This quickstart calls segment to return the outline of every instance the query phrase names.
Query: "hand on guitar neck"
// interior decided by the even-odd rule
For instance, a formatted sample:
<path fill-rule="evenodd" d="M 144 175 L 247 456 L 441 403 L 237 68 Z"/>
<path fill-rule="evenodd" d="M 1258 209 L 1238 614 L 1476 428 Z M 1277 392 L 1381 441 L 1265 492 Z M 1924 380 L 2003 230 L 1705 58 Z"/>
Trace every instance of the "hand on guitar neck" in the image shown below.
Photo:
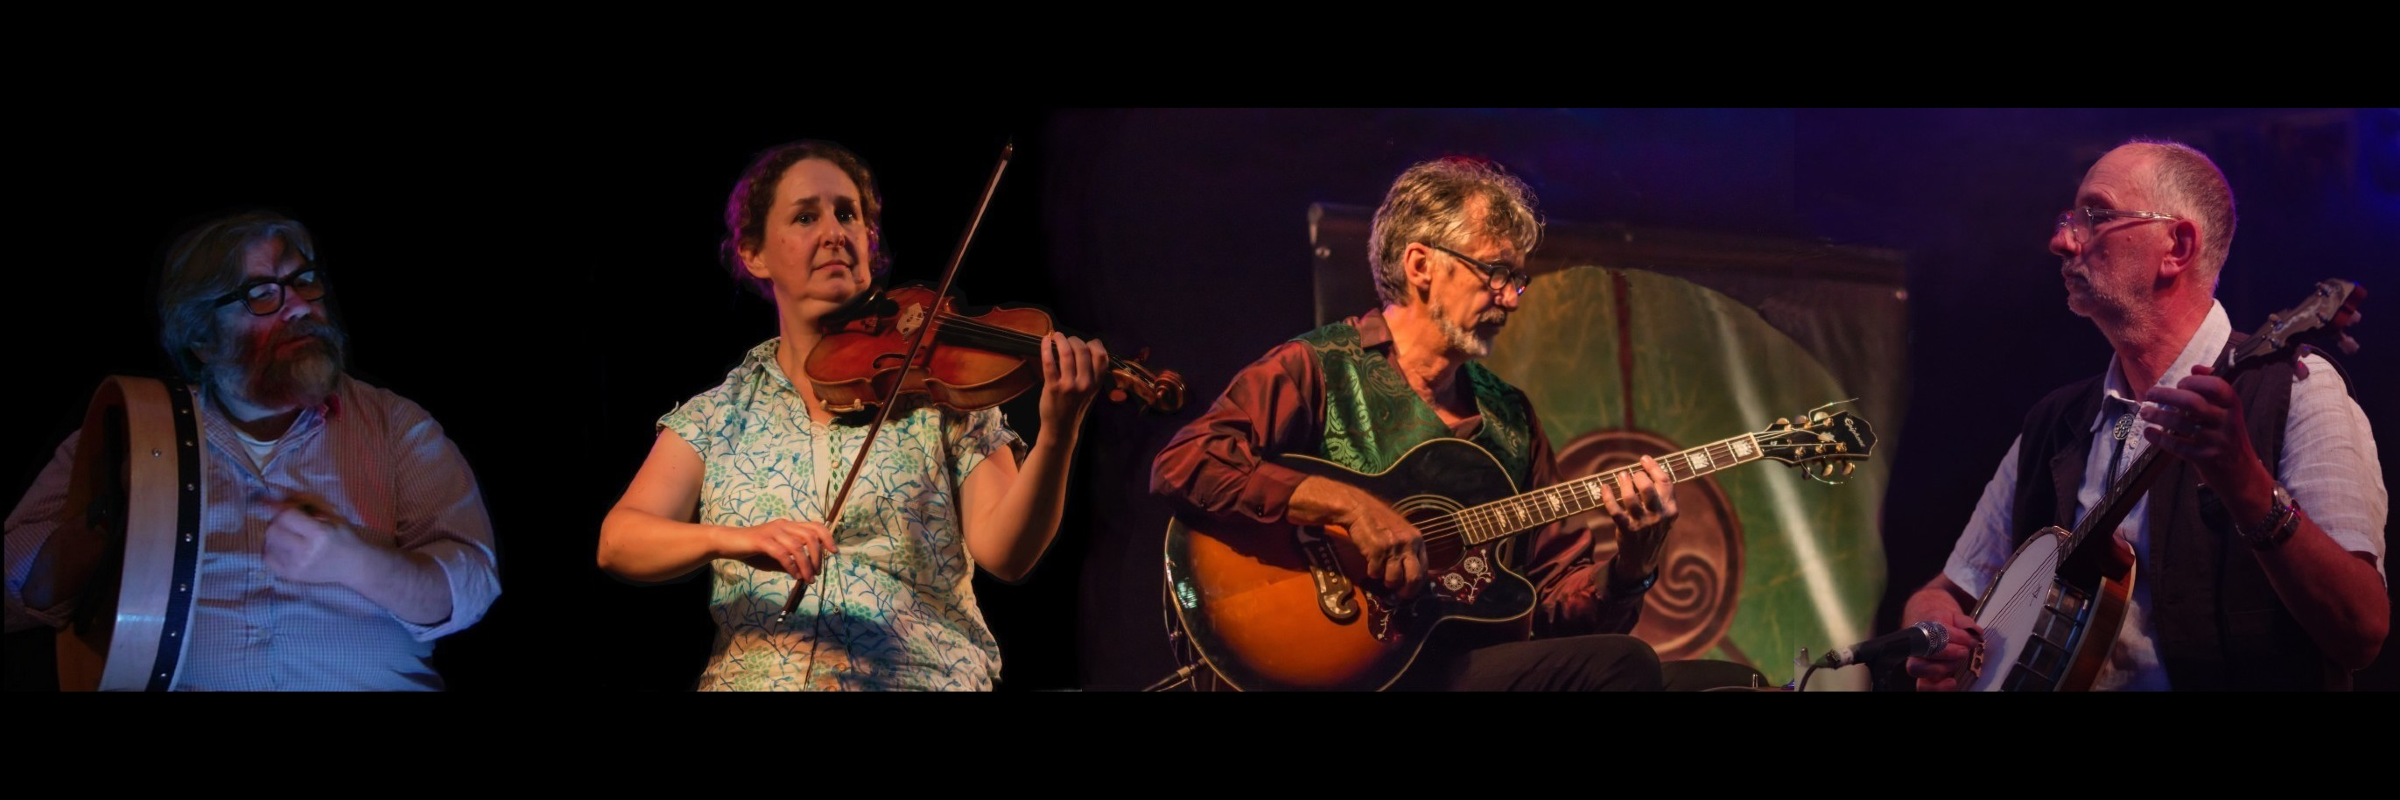
<path fill-rule="evenodd" d="M 1640 459 L 1641 470 L 1619 474 L 1616 480 L 1604 484 L 1609 490 L 1604 499 L 1603 509 L 1615 523 L 1617 551 L 1610 565 L 1610 581 L 1636 585 L 1648 579 L 1659 567 L 1668 533 L 1678 515 L 1671 479 L 1650 455 Z"/>
<path fill-rule="evenodd" d="M 1295 487 L 1288 504 L 1287 521 L 1301 525 L 1323 527 L 1329 535 L 1346 537 L 1365 557 L 1367 577 L 1381 581 L 1386 589 L 1402 601 L 1414 599 L 1427 577 L 1424 535 L 1386 502 L 1353 486 L 1319 476 L 1310 476 Z"/>

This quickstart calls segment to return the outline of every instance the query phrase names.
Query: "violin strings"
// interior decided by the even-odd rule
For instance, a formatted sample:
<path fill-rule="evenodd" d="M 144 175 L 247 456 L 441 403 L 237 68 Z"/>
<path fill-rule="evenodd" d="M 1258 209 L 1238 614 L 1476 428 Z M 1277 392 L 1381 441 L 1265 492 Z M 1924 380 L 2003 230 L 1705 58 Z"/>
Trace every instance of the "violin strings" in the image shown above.
<path fill-rule="evenodd" d="M 953 314 L 945 314 L 940 318 L 945 328 L 958 332 L 974 341 L 988 344 L 999 343 L 1016 344 L 1037 348 L 1043 337 L 981 322 L 966 317 Z M 1113 366 L 1126 366 L 1120 359 L 1112 355 L 1109 360 Z"/>

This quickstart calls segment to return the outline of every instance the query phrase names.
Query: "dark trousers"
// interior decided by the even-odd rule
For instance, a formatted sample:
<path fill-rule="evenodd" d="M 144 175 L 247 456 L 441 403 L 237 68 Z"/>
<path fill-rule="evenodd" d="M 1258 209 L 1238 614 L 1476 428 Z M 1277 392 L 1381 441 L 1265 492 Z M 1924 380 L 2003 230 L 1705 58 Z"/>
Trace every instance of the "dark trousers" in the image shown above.
<path fill-rule="evenodd" d="M 1661 663 L 1652 647 L 1636 637 L 1621 635 L 1588 635 L 1491 645 L 1446 658 L 1421 658 L 1391 689 L 1396 690 L 1434 691 L 1697 691 L 1728 686 L 1749 687 L 1756 670 L 1738 663 L 1702 660 Z"/>

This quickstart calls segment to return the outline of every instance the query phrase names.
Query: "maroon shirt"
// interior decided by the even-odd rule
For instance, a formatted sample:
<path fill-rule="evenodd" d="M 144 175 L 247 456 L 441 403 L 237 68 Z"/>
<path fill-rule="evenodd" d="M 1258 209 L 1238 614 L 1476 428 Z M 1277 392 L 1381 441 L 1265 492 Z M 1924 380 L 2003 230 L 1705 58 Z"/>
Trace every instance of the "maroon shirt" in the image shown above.
<path fill-rule="evenodd" d="M 1268 460 L 1284 453 L 1317 455 L 1324 425 L 1323 376 L 1312 348 L 1297 341 L 1283 343 L 1240 372 L 1206 413 L 1179 431 L 1154 460 L 1151 490 L 1190 509 L 1221 517 L 1240 516 L 1263 522 L 1284 522 L 1292 493 L 1307 475 Z M 1606 600 L 1606 565 L 1592 559 L 1592 530 L 1553 523 L 1525 535 L 1531 540 L 1517 547 L 1519 572 L 1537 587 L 1540 599 L 1531 618 L 1535 638 L 1629 632 L 1639 619 L 1643 595 Z M 1532 490 L 1559 482 L 1554 453 L 1532 408 L 1528 407 Z M 1379 309 L 1345 320 L 1359 331 L 1362 348 L 1390 350 L 1393 342 Z M 1470 440 L 1484 421 L 1478 415 L 1452 425 L 1453 436 Z"/>

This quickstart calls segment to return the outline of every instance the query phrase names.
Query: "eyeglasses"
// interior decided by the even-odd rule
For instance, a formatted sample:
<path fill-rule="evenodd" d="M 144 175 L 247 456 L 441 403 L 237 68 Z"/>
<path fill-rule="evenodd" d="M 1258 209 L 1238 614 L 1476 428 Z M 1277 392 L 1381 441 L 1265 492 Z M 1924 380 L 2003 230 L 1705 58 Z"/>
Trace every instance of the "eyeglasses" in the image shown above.
<path fill-rule="evenodd" d="M 1467 264 L 1486 278 L 1488 288 L 1496 291 L 1505 289 L 1512 295 L 1521 296 L 1531 279 L 1522 269 L 1483 262 L 1447 248 L 1426 243 L 1427 247 L 1449 255 Z"/>
<path fill-rule="evenodd" d="M 2067 231 L 2071 241 L 2079 246 L 2095 237 L 2098 225 L 2107 220 L 2119 218 L 2131 218 L 2147 220 L 2178 220 L 2183 218 L 2171 214 L 2145 211 L 2125 211 L 2095 208 L 2086 206 L 2067 210 L 2061 213 L 2055 222 L 2055 229 Z"/>
<path fill-rule="evenodd" d="M 216 305 L 221 306 L 242 301 L 250 313 L 257 316 L 264 316 L 276 313 L 284 308 L 286 287 L 303 300 L 315 302 L 324 296 L 326 289 L 319 271 L 313 268 L 300 271 L 279 279 L 261 279 L 247 282 L 219 298 Z"/>

